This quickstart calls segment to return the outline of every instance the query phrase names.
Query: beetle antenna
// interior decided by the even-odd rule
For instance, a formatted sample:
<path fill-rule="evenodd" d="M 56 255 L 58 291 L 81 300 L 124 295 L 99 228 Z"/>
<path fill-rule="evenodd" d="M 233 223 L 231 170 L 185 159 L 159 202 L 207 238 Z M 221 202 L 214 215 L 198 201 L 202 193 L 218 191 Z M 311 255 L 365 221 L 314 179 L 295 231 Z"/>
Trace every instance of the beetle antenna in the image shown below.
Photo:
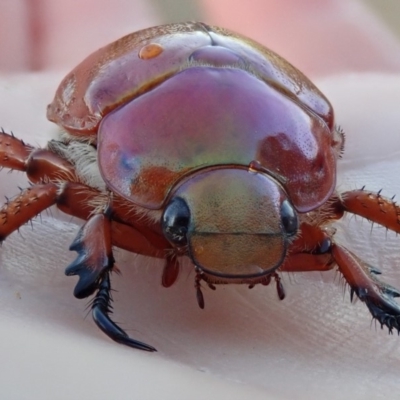
<path fill-rule="evenodd" d="M 279 299 L 282 300 L 286 297 L 286 294 L 280 277 L 278 273 L 276 272 L 275 272 L 272 274 L 275 280 L 276 284 L 276 288 L 278 296 Z"/>
<path fill-rule="evenodd" d="M 200 283 L 202 279 L 201 273 L 197 271 L 196 270 L 195 282 L 196 296 L 197 302 L 200 308 L 203 309 L 204 309 L 205 305 L 204 298 L 203 294 L 201 290 L 201 285 Z"/>

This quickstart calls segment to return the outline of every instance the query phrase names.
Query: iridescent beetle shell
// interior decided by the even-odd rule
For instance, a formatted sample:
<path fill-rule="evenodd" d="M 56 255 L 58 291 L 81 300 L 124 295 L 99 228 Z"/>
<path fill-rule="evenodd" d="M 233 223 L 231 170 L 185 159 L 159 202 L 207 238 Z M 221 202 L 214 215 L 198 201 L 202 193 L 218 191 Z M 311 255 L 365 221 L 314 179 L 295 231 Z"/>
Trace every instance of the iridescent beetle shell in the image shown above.
<path fill-rule="evenodd" d="M 298 211 L 306 212 L 319 206 L 332 194 L 335 184 L 338 143 L 333 124 L 333 111 L 328 101 L 305 76 L 276 54 L 252 41 L 226 30 L 197 23 L 189 23 L 148 29 L 128 36 L 95 52 L 76 68 L 63 80 L 48 111 L 48 118 L 65 129 L 78 139 L 97 141 L 101 171 L 104 179 L 117 192 L 138 205 L 155 209 L 162 207 L 169 193 L 176 183 L 197 170 L 218 165 L 238 165 L 247 167 L 253 162 L 277 179 L 286 189 Z M 153 47 L 159 50 L 144 56 L 140 54 Z"/>
<path fill-rule="evenodd" d="M 65 130 L 59 140 L 49 142 L 47 149 L 37 149 L 4 132 L 0 132 L 0 167 L 25 171 L 33 185 L 0 209 L 0 242 L 24 223 L 54 204 L 66 213 L 86 220 L 70 248 L 78 253 L 76 260 L 66 268 L 66 274 L 80 276 L 73 294 L 80 299 L 96 293 L 91 306 L 95 323 L 112 339 L 133 347 L 154 352 L 153 347 L 131 338 L 111 320 L 110 273 L 115 269 L 112 246 L 165 260 L 162 284 L 168 288 L 177 279 L 180 256 L 188 256 L 194 265 L 197 300 L 200 307 L 205 307 L 200 282 L 215 290 L 215 284 L 237 283 L 268 286 L 274 279 L 280 300 L 285 295 L 278 271 L 291 272 L 332 269 L 336 264 L 354 294 L 366 304 L 374 318 L 391 331 L 400 329 L 400 307 L 394 300 L 400 292 L 376 279 L 378 271 L 334 241 L 334 230 L 327 225 L 348 212 L 360 215 L 400 234 L 400 208 L 391 200 L 362 189 L 338 194 L 335 190 L 337 160 L 343 150 L 344 134 L 335 128 L 333 111 L 329 102 L 305 76 L 276 54 L 251 40 L 224 29 L 200 23 L 183 23 L 151 28 L 124 37 L 92 54 L 65 77 L 48 109 L 48 118 Z"/>
<path fill-rule="evenodd" d="M 286 198 L 286 207 L 293 207 L 300 212 L 308 212 L 323 204 L 333 192 L 335 185 L 337 156 L 342 143 L 333 126 L 333 111 L 325 97 L 299 72 L 273 53 L 248 40 L 221 29 L 197 23 L 150 30 L 121 39 L 118 46 L 112 44 L 94 53 L 65 78 L 48 110 L 48 117 L 72 133 L 75 137 L 89 139 L 95 132 L 101 175 L 111 189 L 134 204 L 147 209 L 165 209 L 169 199 L 177 192 L 190 206 L 191 222 L 187 232 L 190 257 L 202 270 L 215 275 L 242 277 L 262 275 L 279 267 L 286 255 L 288 238 L 281 222 L 281 207 Z M 199 195 L 193 196 L 196 179 L 204 178 L 204 171 L 212 170 L 206 196 L 209 200 L 214 190 L 227 175 L 219 171 L 217 180 L 214 174 L 221 168 L 236 171 L 227 178 L 232 182 L 214 202 L 226 203 L 217 210 L 208 200 L 206 208 L 200 206 Z M 267 194 L 263 185 L 252 184 L 249 198 L 243 199 L 235 211 L 227 204 L 239 201 L 240 193 L 246 192 L 244 181 L 260 178 L 241 173 L 241 169 L 262 173 L 265 180 L 273 181 Z M 261 208 L 257 198 L 269 199 L 275 196 L 279 198 Z M 261 217 L 263 208 L 265 216 L 261 225 L 248 222 Z M 179 187 L 188 180 L 185 193 Z M 220 215 L 217 223 L 212 216 L 216 213 Z"/>

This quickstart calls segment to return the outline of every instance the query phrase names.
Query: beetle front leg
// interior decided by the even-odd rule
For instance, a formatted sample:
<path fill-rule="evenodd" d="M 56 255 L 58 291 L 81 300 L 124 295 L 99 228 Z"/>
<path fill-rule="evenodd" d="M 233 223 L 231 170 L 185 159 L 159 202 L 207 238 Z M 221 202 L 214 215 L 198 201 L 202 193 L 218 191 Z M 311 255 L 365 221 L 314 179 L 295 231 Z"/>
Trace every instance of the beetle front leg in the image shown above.
<path fill-rule="evenodd" d="M 79 280 L 74 290 L 74 296 L 80 299 L 85 298 L 91 295 L 98 289 L 100 281 L 105 272 L 112 270 L 114 263 L 114 258 L 112 253 L 111 238 L 111 222 L 109 217 L 105 214 L 95 214 L 81 227 L 75 239 L 69 249 L 78 252 L 77 258 L 66 268 L 65 272 L 66 276 L 79 275 Z"/>
<path fill-rule="evenodd" d="M 113 340 L 119 343 L 135 348 L 152 352 L 157 350 L 153 347 L 142 342 L 133 339 L 128 336 L 126 332 L 116 325 L 110 318 L 108 314 L 112 312 L 111 299 L 110 293 L 111 291 L 110 274 L 107 270 L 103 275 L 99 284 L 98 291 L 92 303 L 92 315 L 95 322 L 102 331 Z"/>
<path fill-rule="evenodd" d="M 361 260 L 344 247 L 332 244 L 332 255 L 345 279 L 350 287 L 352 300 L 354 292 L 361 301 L 365 303 L 374 318 L 380 322 L 382 329 L 384 325 L 388 327 L 390 333 L 395 329 L 400 332 L 400 305 L 393 299 L 400 296 L 400 292 L 395 288 L 379 281 L 375 276 L 381 273 Z"/>
<path fill-rule="evenodd" d="M 156 351 L 153 347 L 135 340 L 130 337 L 110 319 L 109 315 L 112 311 L 110 290 L 111 292 L 110 273 L 114 267 L 114 259 L 112 251 L 110 208 L 107 208 L 104 213 L 94 215 L 81 227 L 76 238 L 70 246 L 70 250 L 76 251 L 78 255 L 74 262 L 69 265 L 65 272 L 67 276 L 75 275 L 79 275 L 79 280 L 74 290 L 74 295 L 78 298 L 85 298 L 97 291 L 91 306 L 93 319 L 98 327 L 107 335 L 116 342 L 132 347 L 148 351 Z"/>

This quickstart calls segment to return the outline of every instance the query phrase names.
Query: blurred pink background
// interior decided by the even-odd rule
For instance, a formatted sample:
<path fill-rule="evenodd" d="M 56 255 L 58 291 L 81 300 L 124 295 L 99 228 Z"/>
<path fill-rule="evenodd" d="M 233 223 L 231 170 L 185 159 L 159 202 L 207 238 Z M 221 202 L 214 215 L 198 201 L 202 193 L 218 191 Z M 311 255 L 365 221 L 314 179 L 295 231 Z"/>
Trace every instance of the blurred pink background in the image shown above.
<path fill-rule="evenodd" d="M 200 20 L 232 29 L 255 39 L 279 53 L 307 74 L 313 76 L 346 71 L 398 71 L 400 67 L 400 45 L 381 20 L 366 5 L 365 1 L 349 0 L 345 1 L 329 0 L 254 0 L 250 1 L 228 0 L 200 0 L 194 1 L 172 0 L 84 0 L 5 0 L 0 2 L 0 13 L 2 20 L 0 27 L 0 72 L 50 70 L 69 70 L 92 51 L 128 33 L 150 26 L 174 21 L 191 20 Z M 384 7 L 388 7 L 389 1 L 374 1 Z"/>

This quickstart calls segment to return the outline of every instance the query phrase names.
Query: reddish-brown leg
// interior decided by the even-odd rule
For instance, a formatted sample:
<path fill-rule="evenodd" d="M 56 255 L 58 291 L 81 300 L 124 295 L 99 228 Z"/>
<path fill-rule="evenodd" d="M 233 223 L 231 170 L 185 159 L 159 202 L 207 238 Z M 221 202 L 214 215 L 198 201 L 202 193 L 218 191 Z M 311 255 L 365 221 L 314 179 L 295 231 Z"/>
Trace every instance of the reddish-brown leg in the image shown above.
<path fill-rule="evenodd" d="M 394 299 L 400 296 L 400 291 L 378 280 L 377 276 L 380 272 L 360 259 L 345 248 L 332 242 L 331 238 L 317 225 L 302 224 L 301 233 L 291 247 L 289 255 L 282 268 L 283 271 L 296 271 L 327 270 L 336 265 L 350 287 L 352 299 L 355 293 L 359 299 L 366 304 L 372 315 L 382 326 L 387 326 L 390 333 L 395 329 L 400 331 L 400 306 Z M 326 213 L 326 209 L 320 214 L 325 216 L 328 221 L 330 217 L 337 219 L 344 211 L 359 215 L 396 232 L 400 233 L 400 207 L 391 199 L 386 198 L 377 193 L 368 192 L 364 190 L 357 190 L 344 193 L 329 203 L 330 213 Z"/>
<path fill-rule="evenodd" d="M 299 253 L 290 255 L 281 270 L 286 272 L 313 271 L 321 271 L 328 270 L 336 265 L 350 287 L 351 301 L 355 293 L 361 301 L 365 303 L 374 318 L 378 320 L 382 327 L 387 326 L 390 333 L 395 329 L 400 331 L 400 305 L 393 299 L 400 296 L 400 292 L 393 287 L 379 281 L 376 276 L 380 274 L 378 270 L 362 261 L 348 250 L 343 247 L 333 243 L 329 249 L 329 253 L 323 254 L 315 254 Z"/>
<path fill-rule="evenodd" d="M 11 200 L 8 200 L 0 209 L 0 242 L 2 242 L 6 237 L 46 209 L 56 203 L 57 199 L 57 186 L 53 183 L 46 184 L 38 184 L 24 190 L 22 190 L 20 194 Z"/>
<path fill-rule="evenodd" d="M 135 348 L 148 351 L 156 351 L 155 348 L 144 343 L 130 338 L 125 331 L 112 321 L 109 315 L 112 311 L 112 306 L 110 274 L 114 266 L 114 258 L 112 253 L 110 209 L 104 211 L 104 213 L 93 215 L 81 228 L 76 238 L 69 249 L 74 250 L 78 253 L 77 259 L 66 268 L 66 275 L 79 275 L 79 280 L 74 291 L 74 295 L 78 298 L 85 298 L 97 291 L 92 303 L 92 316 L 97 326 L 107 335 L 116 342 Z"/>
<path fill-rule="evenodd" d="M 373 317 L 378 320 L 382 327 L 386 325 L 391 333 L 393 329 L 400 330 L 400 305 L 393 299 L 400 296 L 399 290 L 379 281 L 377 277 L 380 273 L 377 269 L 362 261 L 348 250 L 335 244 L 332 248 L 332 253 L 334 258 L 351 289 L 351 294 L 355 293 L 368 307 Z M 380 192 L 374 193 L 362 189 L 343 193 L 341 197 L 341 205 L 344 211 L 359 215 L 390 230 L 400 233 L 400 207 L 391 199 L 383 197 Z"/>
<path fill-rule="evenodd" d="M 0 134 L 0 168 L 8 168 L 12 170 L 24 171 L 31 182 L 36 183 L 65 180 L 70 181 L 76 180 L 76 175 L 73 167 L 70 163 L 48 150 L 44 149 L 37 149 L 30 145 L 25 143 L 13 136 L 1 131 Z"/>
<path fill-rule="evenodd" d="M 0 210 L 0 241 L 3 240 L 11 233 L 43 211 L 57 202 L 58 185 L 51 181 L 56 178 L 59 179 L 74 176 L 72 165 L 51 152 L 41 149 L 36 149 L 11 135 L 10 135 L 1 130 L 0 135 L 0 168 L 8 168 L 23 171 L 25 171 L 29 179 L 36 184 L 29 188 L 22 190 L 20 194 L 10 201 L 7 201 Z"/>
<path fill-rule="evenodd" d="M 361 190 L 348 191 L 342 194 L 341 199 L 341 205 L 344 211 L 359 215 L 375 223 L 377 223 L 395 232 L 400 233 L 400 207 L 394 202 L 393 198 L 389 199 L 381 196 L 380 192 L 374 193 L 363 189 Z"/>
<path fill-rule="evenodd" d="M 119 218 L 122 222 L 122 216 L 119 215 L 119 209 L 118 200 L 114 196 L 113 200 L 109 199 L 104 203 L 103 208 L 111 207 L 113 215 L 112 216 L 111 227 L 112 233 L 111 235 L 112 245 L 139 254 L 153 257 L 162 258 L 166 258 L 165 249 L 171 247 L 162 235 L 138 225 L 134 227 L 125 223 L 116 221 L 115 218 Z M 57 203 L 58 208 L 67 214 L 77 217 L 84 220 L 88 220 L 93 213 L 97 213 L 94 205 L 98 203 L 97 200 L 101 194 L 98 190 L 78 183 L 68 182 L 62 186 Z"/>
<path fill-rule="evenodd" d="M 335 265 L 331 254 L 315 254 L 299 253 L 289 255 L 285 261 L 284 265 L 280 269 L 280 271 L 285 272 L 299 272 L 322 271 L 327 271 L 332 269 Z"/>
<path fill-rule="evenodd" d="M 331 249 L 332 239 L 328 233 L 323 230 L 317 225 L 312 225 L 308 223 L 302 223 L 300 227 L 300 232 L 298 236 L 291 245 L 289 250 L 289 254 L 280 270 L 287 272 L 321 271 L 329 270 L 333 268 L 334 264 L 331 253 Z"/>
<path fill-rule="evenodd" d="M 3 219 L 7 216 L 7 226 L 3 227 L 4 237 L 45 209 L 55 203 L 61 210 L 70 215 L 86 220 L 95 212 L 94 203 L 100 192 L 79 182 L 73 166 L 67 161 L 49 150 L 43 149 L 37 149 L 0 130 L 0 167 L 14 169 L 26 172 L 28 179 L 32 182 L 40 184 L 25 191 L 12 202 L 17 207 L 23 199 L 28 207 L 24 207 L 16 212 L 11 212 L 10 206 L 6 214 L 7 205 L 0 211 Z M 129 209 L 130 225 L 118 221 L 125 221 L 124 215 L 120 215 L 120 208 L 124 212 L 122 199 L 115 195 L 113 201 L 110 205 L 113 210 L 112 235 L 112 244 L 136 253 L 165 259 L 165 249 L 171 246 L 160 233 L 155 232 L 144 224 L 136 223 L 136 219 L 143 219 Z M 57 199 L 47 204 L 43 197 L 47 187 L 52 187 L 52 194 Z M 28 202 L 28 193 L 31 193 L 32 197 Z M 52 182 L 48 186 L 42 183 Z M 57 187 L 59 193 L 56 197 Z M 33 207 L 32 203 L 37 203 Z"/>
<path fill-rule="evenodd" d="M 0 167 L 3 167 L 16 170 L 25 171 L 26 167 L 26 161 L 34 148 L 30 145 L 26 145 L 23 141 L 16 138 L 12 135 L 10 135 L 1 130 L 0 133 Z"/>
<path fill-rule="evenodd" d="M 22 191 L 20 195 L 5 204 L 0 210 L 0 241 L 4 240 L 9 234 L 47 208 L 54 204 L 67 213 L 87 220 L 80 230 L 70 249 L 78 252 L 78 257 L 66 270 L 67 275 L 79 275 L 79 280 L 74 292 L 76 297 L 83 298 L 97 292 L 92 303 L 92 315 L 98 327 L 112 339 L 129 346 L 148 351 L 155 351 L 154 347 L 132 339 L 110 319 L 111 308 L 111 296 L 110 273 L 114 265 L 114 259 L 112 253 L 112 243 L 139 253 L 165 258 L 163 245 L 167 242 L 158 235 L 151 232 L 158 247 L 153 246 L 142 233 L 133 227 L 111 219 L 113 206 L 112 201 L 105 207 L 94 206 L 96 198 L 100 195 L 99 191 L 80 183 L 73 167 L 70 163 L 49 150 L 33 148 L 5 132 L 0 132 L 0 167 L 25 171 L 30 181 L 36 183 L 32 187 Z"/>
<path fill-rule="evenodd" d="M 381 273 L 373 267 L 364 262 L 344 247 L 333 244 L 332 249 L 332 253 L 333 257 L 350 288 L 351 292 L 351 300 L 355 293 L 361 301 L 365 303 L 374 318 L 378 320 L 382 328 L 385 324 L 388 328 L 391 334 L 393 329 L 400 330 L 400 305 L 393 299 L 400 296 L 400 292 L 395 288 L 379 281 L 375 276 Z"/>
<path fill-rule="evenodd" d="M 81 299 L 92 295 L 98 288 L 100 279 L 106 271 L 111 271 L 114 264 L 114 258 L 112 253 L 111 234 L 111 220 L 104 214 L 95 214 L 81 227 L 75 239 L 69 249 L 76 251 L 78 255 L 74 262 L 69 265 L 65 272 L 67 276 L 78 275 L 79 280 L 74 290 L 74 296 Z"/>

